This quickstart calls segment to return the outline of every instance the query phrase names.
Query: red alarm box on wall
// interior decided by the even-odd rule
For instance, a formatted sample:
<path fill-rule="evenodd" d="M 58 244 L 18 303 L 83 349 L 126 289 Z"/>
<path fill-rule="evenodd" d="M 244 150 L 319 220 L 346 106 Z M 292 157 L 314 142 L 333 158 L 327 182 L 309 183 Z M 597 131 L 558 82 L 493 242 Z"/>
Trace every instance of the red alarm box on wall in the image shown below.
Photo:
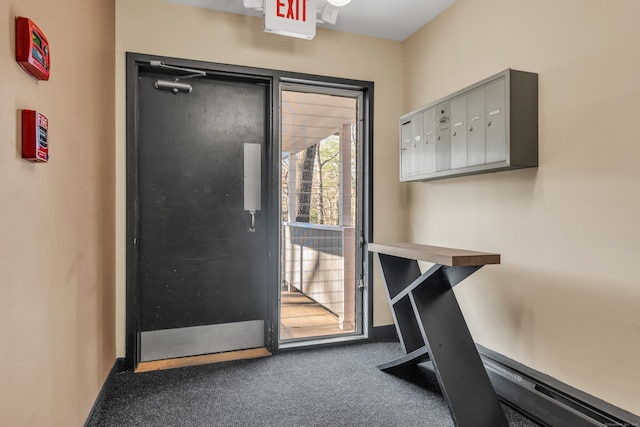
<path fill-rule="evenodd" d="M 24 17 L 16 17 L 16 60 L 23 69 L 33 77 L 39 80 L 49 80 L 50 72 L 50 50 L 48 42 L 44 34 L 33 21 Z"/>
<path fill-rule="evenodd" d="M 42 113 L 32 110 L 22 110 L 22 157 L 33 162 L 47 162 L 49 157 L 48 152 L 48 119 Z"/>

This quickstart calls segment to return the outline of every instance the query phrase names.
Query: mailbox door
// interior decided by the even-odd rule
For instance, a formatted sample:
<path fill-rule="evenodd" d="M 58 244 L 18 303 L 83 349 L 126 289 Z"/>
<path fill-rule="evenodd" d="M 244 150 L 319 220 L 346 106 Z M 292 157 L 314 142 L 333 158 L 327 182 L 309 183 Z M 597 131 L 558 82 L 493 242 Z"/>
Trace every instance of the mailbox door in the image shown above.
<path fill-rule="evenodd" d="M 412 173 L 415 175 L 423 173 L 423 146 L 424 124 L 424 113 L 421 112 L 412 117 L 412 143 L 411 147 L 412 155 Z"/>
<path fill-rule="evenodd" d="M 467 138 L 466 123 L 467 101 L 466 95 L 459 96 L 451 101 L 451 169 L 458 168 L 467 167 Z"/>
<path fill-rule="evenodd" d="M 436 144 L 435 145 L 436 137 L 435 133 L 436 127 L 435 108 L 429 108 L 424 113 L 424 126 L 423 149 L 423 173 L 431 173 L 436 171 L 436 158 L 435 154 Z"/>
<path fill-rule="evenodd" d="M 412 166 L 412 126 L 411 119 L 401 125 L 401 136 L 400 159 L 400 171 L 401 179 L 405 179 L 413 175 Z"/>
<path fill-rule="evenodd" d="M 451 125 L 450 114 L 450 102 L 446 102 L 436 106 L 436 155 L 436 171 L 442 171 L 451 169 L 451 133 L 450 129 Z"/>
<path fill-rule="evenodd" d="M 506 126 L 505 117 L 506 113 L 505 104 L 505 79 L 503 78 L 489 84 L 485 88 L 485 110 L 486 116 L 485 121 L 486 163 L 502 162 L 506 160 Z"/>
<path fill-rule="evenodd" d="M 484 93 L 484 87 L 471 91 L 467 96 L 467 124 L 466 128 L 468 132 L 467 135 L 467 162 L 469 166 L 480 165 L 485 163 L 485 142 Z"/>

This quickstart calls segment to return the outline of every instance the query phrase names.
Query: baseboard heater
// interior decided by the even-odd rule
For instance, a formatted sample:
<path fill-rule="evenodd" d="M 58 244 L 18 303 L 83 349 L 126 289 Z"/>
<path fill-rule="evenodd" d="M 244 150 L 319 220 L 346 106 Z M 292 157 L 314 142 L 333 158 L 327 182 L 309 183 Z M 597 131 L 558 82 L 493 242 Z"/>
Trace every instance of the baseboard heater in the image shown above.
<path fill-rule="evenodd" d="M 640 427 L 640 417 L 614 406 L 539 372 L 527 367 L 500 354 L 478 345 L 478 349 L 490 379 L 498 396 L 503 402 L 545 426 L 554 427 L 562 426 L 581 427 Z"/>

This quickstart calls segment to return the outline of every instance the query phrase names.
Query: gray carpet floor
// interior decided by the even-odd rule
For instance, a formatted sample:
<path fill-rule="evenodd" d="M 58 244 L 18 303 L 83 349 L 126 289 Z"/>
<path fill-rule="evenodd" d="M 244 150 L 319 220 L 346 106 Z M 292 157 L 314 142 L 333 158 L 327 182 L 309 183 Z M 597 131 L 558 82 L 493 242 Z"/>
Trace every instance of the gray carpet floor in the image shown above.
<path fill-rule="evenodd" d="M 454 426 L 445 402 L 429 362 L 422 364 L 406 379 L 379 371 L 375 365 L 403 355 L 399 343 L 367 343 L 336 347 L 280 353 L 268 358 L 238 361 L 138 374 L 127 372 L 118 373 L 105 384 L 102 398 L 96 404 L 94 416 L 87 421 L 87 426 L 295 426 L 386 426 L 424 426 L 445 427 Z M 510 427 L 529 427 L 539 425 L 503 404 Z"/>

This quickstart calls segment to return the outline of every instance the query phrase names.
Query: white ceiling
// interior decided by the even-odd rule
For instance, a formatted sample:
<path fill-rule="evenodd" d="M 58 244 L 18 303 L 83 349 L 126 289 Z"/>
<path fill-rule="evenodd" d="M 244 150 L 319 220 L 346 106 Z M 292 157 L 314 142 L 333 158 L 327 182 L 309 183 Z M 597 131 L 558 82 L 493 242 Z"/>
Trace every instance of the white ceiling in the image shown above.
<path fill-rule="evenodd" d="M 454 3 L 457 0 L 353 0 L 348 5 L 341 8 L 335 25 L 323 24 L 318 24 L 319 27 L 399 41 L 403 41 Z M 245 9 L 242 0 L 165 0 L 171 2 L 251 16 L 262 17 L 262 12 Z M 321 9 L 326 2 L 325 0 L 316 0 L 316 6 Z"/>

